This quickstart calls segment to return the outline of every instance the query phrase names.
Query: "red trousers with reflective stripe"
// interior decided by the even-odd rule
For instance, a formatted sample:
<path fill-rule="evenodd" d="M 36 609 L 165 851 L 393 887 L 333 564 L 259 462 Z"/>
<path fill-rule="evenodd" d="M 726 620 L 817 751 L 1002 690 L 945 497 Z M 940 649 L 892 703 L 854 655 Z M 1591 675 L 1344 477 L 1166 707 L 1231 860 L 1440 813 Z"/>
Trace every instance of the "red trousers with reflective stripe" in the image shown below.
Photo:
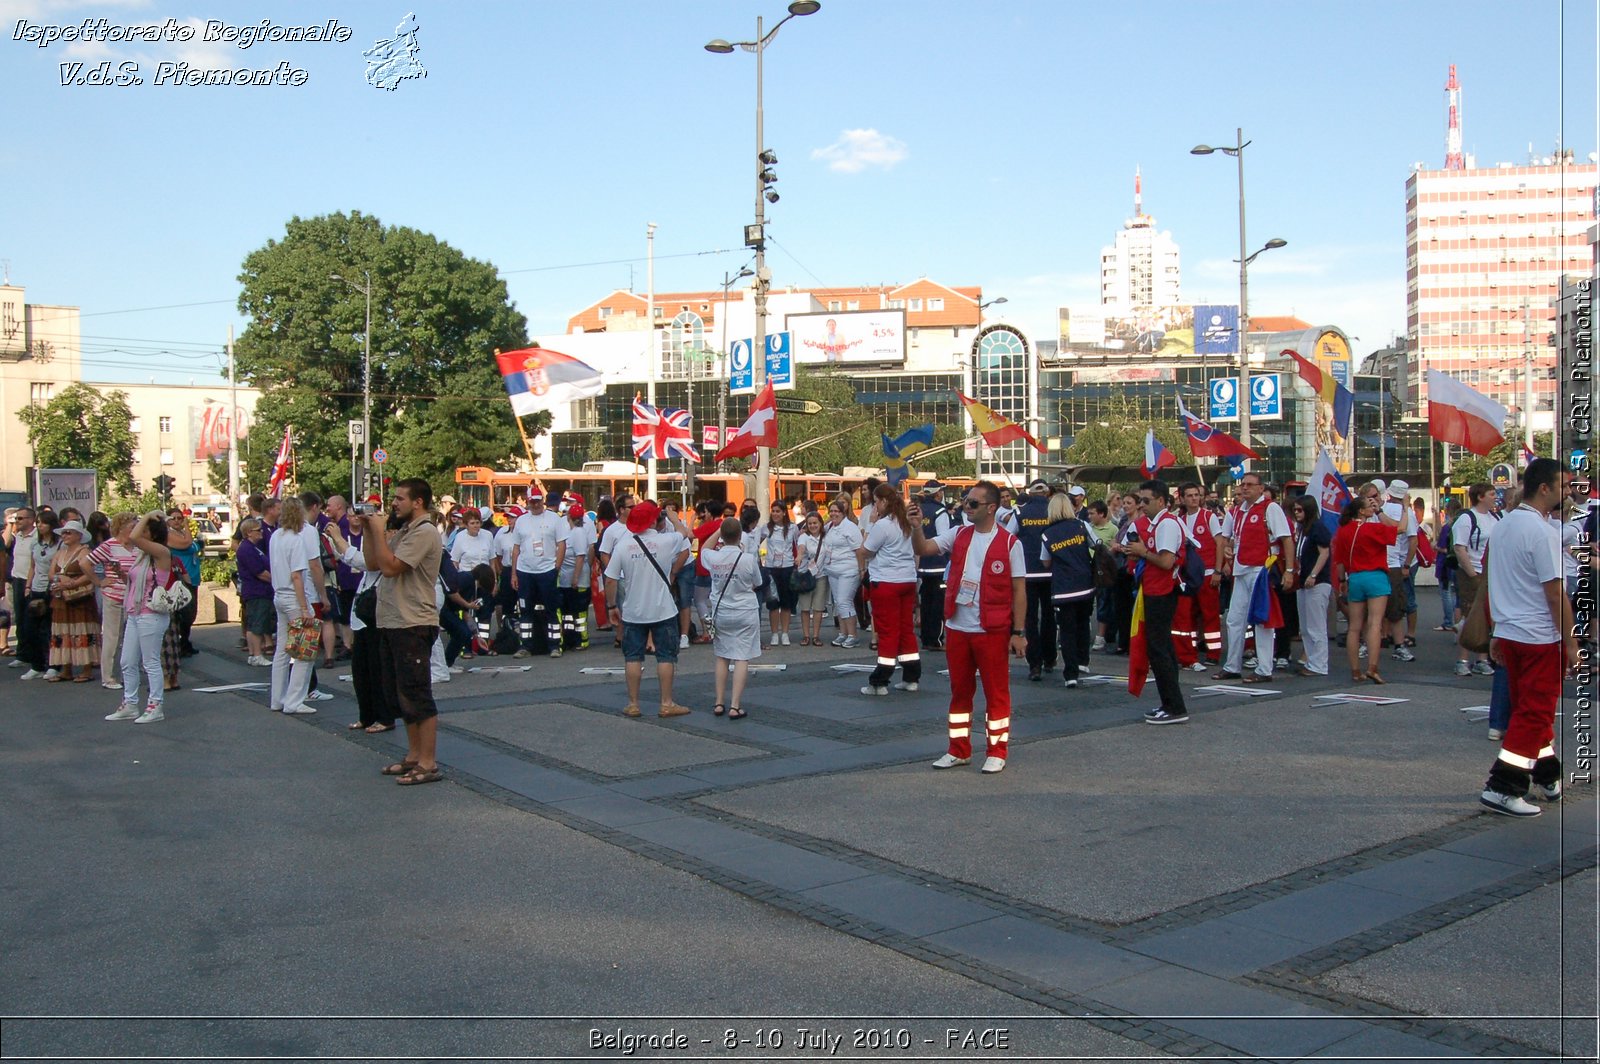
<path fill-rule="evenodd" d="M 1502 751 L 1532 762 L 1549 753 L 1553 745 L 1555 713 L 1561 696 L 1564 667 L 1562 644 L 1529 644 L 1501 639 L 1500 643 L 1510 686 L 1511 716 L 1502 744 Z"/>
<path fill-rule="evenodd" d="M 893 583 L 873 581 L 869 597 L 873 620 L 873 630 L 877 637 L 877 654 L 880 660 L 900 662 L 904 659 L 916 659 L 919 654 L 913 620 L 918 598 L 919 585 L 915 582 Z"/>
<path fill-rule="evenodd" d="M 1199 641 L 1195 635 L 1201 635 L 1208 654 L 1215 655 L 1220 653 L 1221 631 L 1219 589 L 1211 585 L 1208 577 L 1195 596 L 1180 596 L 1174 619 L 1173 642 L 1179 666 L 1187 667 L 1199 660 Z"/>
<path fill-rule="evenodd" d="M 964 632 L 946 626 L 946 651 L 951 683 L 951 702 L 949 712 L 949 754 L 959 758 L 969 758 L 973 755 L 970 735 L 977 682 L 981 677 L 986 706 L 987 755 L 1004 759 L 1007 755 L 1011 710 L 1009 686 L 1009 632 L 1004 630 L 979 634 Z"/>

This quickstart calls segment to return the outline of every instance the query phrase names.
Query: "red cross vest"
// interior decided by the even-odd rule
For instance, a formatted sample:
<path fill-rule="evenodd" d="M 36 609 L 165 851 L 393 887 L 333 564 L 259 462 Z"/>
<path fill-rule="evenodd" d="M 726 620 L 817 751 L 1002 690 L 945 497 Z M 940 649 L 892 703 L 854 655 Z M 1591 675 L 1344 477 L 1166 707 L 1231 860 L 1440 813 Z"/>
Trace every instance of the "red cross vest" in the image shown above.
<path fill-rule="evenodd" d="M 1189 536 L 1198 546 L 1204 561 L 1206 574 L 1210 576 L 1215 570 L 1216 549 L 1211 512 L 1203 507 L 1193 515 L 1188 515 L 1181 519 Z"/>
<path fill-rule="evenodd" d="M 1015 538 L 1011 533 L 996 525 L 981 571 L 978 600 L 980 623 L 986 632 L 1011 629 L 1013 624 L 1012 610 L 1013 604 L 1012 578 L 1010 570 L 1010 551 Z M 975 526 L 967 525 L 959 529 L 951 551 L 951 562 L 945 591 L 944 614 L 946 619 L 954 618 L 957 609 L 956 600 L 963 577 L 968 549 L 975 530 Z"/>
<path fill-rule="evenodd" d="M 1265 564 L 1271 548 L 1271 542 L 1266 518 L 1272 503 L 1263 497 L 1253 506 L 1233 509 L 1235 557 L 1236 564 L 1244 566 L 1261 566 Z"/>
<path fill-rule="evenodd" d="M 1149 559 L 1145 559 L 1141 586 L 1148 597 L 1168 595 L 1177 589 L 1177 566 L 1182 564 L 1183 551 L 1193 548 L 1180 533 L 1179 550 L 1175 557 L 1175 566 L 1173 570 L 1164 570 Z M 1164 512 L 1153 521 L 1145 514 L 1136 519 L 1133 526 L 1138 538 L 1153 556 L 1156 552 L 1156 530 L 1162 521 L 1177 520 L 1182 529 L 1182 520 Z"/>

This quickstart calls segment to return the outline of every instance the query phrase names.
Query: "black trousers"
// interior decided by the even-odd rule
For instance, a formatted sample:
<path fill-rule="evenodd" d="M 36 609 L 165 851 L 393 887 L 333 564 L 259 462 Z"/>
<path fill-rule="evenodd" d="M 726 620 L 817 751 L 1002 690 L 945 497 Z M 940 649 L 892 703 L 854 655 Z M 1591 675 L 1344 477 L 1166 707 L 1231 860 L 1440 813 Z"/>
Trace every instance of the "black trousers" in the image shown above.
<path fill-rule="evenodd" d="M 943 646 L 944 589 L 942 573 L 919 572 L 920 645 L 931 649 Z"/>
<path fill-rule="evenodd" d="M 49 647 L 52 627 L 51 604 L 48 592 L 29 592 L 21 616 L 20 641 L 21 658 L 35 671 L 44 672 L 49 668 Z M 42 601 L 46 608 L 42 616 L 33 616 L 26 604 Z"/>
<path fill-rule="evenodd" d="M 377 724 L 391 727 L 395 722 L 395 716 L 384 699 L 380 677 L 377 630 L 370 626 L 354 630 L 351 658 L 352 684 L 358 704 L 359 721 L 364 726 Z"/>
<path fill-rule="evenodd" d="M 1298 599 L 1293 591 L 1287 592 L 1275 587 L 1272 592 L 1278 597 L 1284 622 L 1283 626 L 1276 630 L 1274 637 L 1274 658 L 1281 660 L 1290 660 L 1292 652 L 1292 640 L 1299 635 Z"/>
<path fill-rule="evenodd" d="M 1144 619 L 1148 660 L 1155 677 L 1163 708 L 1173 715 L 1185 715 L 1187 712 L 1179 681 L 1179 669 L 1171 632 L 1179 595 L 1175 591 L 1165 596 L 1146 597 Z"/>
<path fill-rule="evenodd" d="M 21 579 L 8 579 L 10 598 L 10 607 L 14 632 L 11 638 L 16 652 L 16 659 L 25 660 L 25 654 L 22 648 L 25 628 L 28 622 L 25 617 L 27 601 L 27 593 L 26 582 Z"/>
<path fill-rule="evenodd" d="M 1091 594 L 1083 597 L 1053 603 L 1063 670 L 1063 678 L 1069 680 L 1079 678 L 1080 666 L 1089 664 L 1092 620 L 1095 610 L 1095 596 Z"/>
<path fill-rule="evenodd" d="M 1116 584 L 1112 587 L 1113 620 L 1107 635 L 1107 644 L 1119 653 L 1127 653 L 1129 643 L 1131 622 L 1136 590 L 1133 578 L 1125 569 L 1119 570 Z"/>
<path fill-rule="evenodd" d="M 1030 670 L 1041 667 L 1046 671 L 1053 671 L 1057 660 L 1057 619 L 1051 593 L 1051 579 L 1025 579 L 1026 599 L 1025 628 L 1026 638 L 1026 660 Z"/>

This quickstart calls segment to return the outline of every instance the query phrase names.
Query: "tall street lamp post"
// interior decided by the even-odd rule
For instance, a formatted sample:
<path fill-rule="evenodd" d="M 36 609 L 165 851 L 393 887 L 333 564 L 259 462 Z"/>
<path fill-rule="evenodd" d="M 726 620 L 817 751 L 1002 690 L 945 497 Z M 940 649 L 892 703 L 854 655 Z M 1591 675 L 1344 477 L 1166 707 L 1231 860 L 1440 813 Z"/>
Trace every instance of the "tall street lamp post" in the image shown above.
<path fill-rule="evenodd" d="M 1248 265 L 1264 251 L 1283 247 L 1288 243 L 1280 238 L 1274 238 L 1252 254 L 1247 253 L 1245 187 L 1244 182 L 1244 149 L 1252 142 L 1244 140 L 1241 128 L 1236 128 L 1236 145 L 1215 147 L 1202 144 L 1191 149 L 1191 154 L 1208 155 L 1218 151 L 1237 158 L 1239 201 L 1238 209 L 1240 249 L 1239 266 L 1239 284 L 1238 359 L 1241 375 L 1239 394 L 1239 428 L 1241 441 L 1249 446 L 1250 426 L 1250 401 L 1248 361 L 1246 342 L 1249 329 L 1248 300 Z M 1243 464 L 1248 469 L 1248 459 Z"/>
<path fill-rule="evenodd" d="M 727 310 L 730 289 L 732 284 L 744 278 L 754 276 L 754 271 L 746 265 L 735 275 L 726 274 L 722 285 L 723 295 L 720 310 L 722 379 L 718 394 L 718 450 L 726 444 L 727 412 L 727 401 L 729 389 L 728 368 L 729 344 Z M 718 473 L 725 472 L 725 463 L 718 462 Z"/>
<path fill-rule="evenodd" d="M 755 333 L 752 342 L 753 383 L 758 395 L 766 382 L 765 351 L 767 297 L 771 276 L 764 259 L 765 202 L 778 202 L 779 194 L 769 186 L 778 179 L 770 167 L 778 162 L 776 155 L 765 148 L 763 129 L 763 56 L 765 49 L 783 25 L 793 17 L 815 14 L 821 7 L 819 0 L 793 0 L 788 6 L 788 14 L 767 32 L 763 33 L 763 19 L 757 15 L 755 40 L 747 42 L 731 42 L 718 38 L 704 45 L 707 51 L 719 54 L 728 54 L 739 48 L 756 54 L 756 118 L 757 180 L 754 224 L 746 229 L 745 244 L 755 250 Z M 762 513 L 768 512 L 770 499 L 770 448 L 759 448 L 755 492 L 755 499 Z"/>
<path fill-rule="evenodd" d="M 371 407 L 371 329 L 372 325 L 371 310 L 372 286 L 370 270 L 363 270 L 364 284 L 358 284 L 338 274 L 330 274 L 330 279 L 340 281 L 365 296 L 365 316 L 363 362 L 363 436 L 360 462 L 361 484 L 365 485 L 368 473 L 367 458 L 373 445 L 370 423 Z"/>

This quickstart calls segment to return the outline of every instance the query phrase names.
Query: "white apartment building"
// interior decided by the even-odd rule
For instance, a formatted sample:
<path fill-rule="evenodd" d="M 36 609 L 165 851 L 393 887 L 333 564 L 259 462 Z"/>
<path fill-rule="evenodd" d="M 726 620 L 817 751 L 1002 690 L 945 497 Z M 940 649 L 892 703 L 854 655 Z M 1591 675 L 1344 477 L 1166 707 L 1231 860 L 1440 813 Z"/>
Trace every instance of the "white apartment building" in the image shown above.
<path fill-rule="evenodd" d="M 1136 171 L 1134 216 L 1126 219 L 1113 244 L 1102 249 L 1100 263 L 1100 303 L 1107 317 L 1132 318 L 1140 311 L 1181 304 L 1181 269 L 1179 248 L 1169 231 L 1157 231 L 1155 218 L 1142 212 L 1141 180 Z"/>

